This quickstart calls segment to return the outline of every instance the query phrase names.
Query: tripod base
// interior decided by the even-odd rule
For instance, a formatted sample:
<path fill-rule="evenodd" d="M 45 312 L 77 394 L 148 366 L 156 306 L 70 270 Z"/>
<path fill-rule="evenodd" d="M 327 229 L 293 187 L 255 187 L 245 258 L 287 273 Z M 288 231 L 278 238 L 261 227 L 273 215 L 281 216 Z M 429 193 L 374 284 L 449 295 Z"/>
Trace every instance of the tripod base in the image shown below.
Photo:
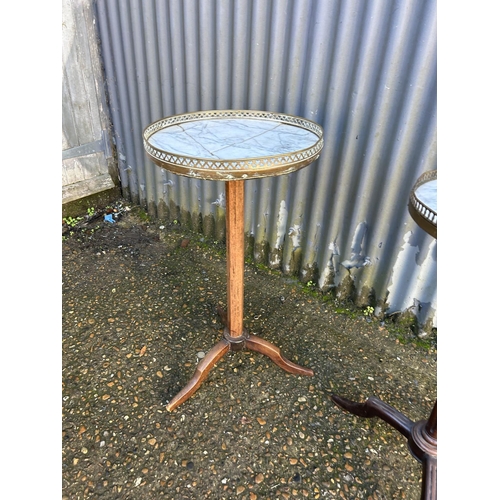
<path fill-rule="evenodd" d="M 282 369 L 290 373 L 300 375 L 313 376 L 314 372 L 310 369 L 301 366 L 294 363 L 283 357 L 279 348 L 273 344 L 265 340 L 258 336 L 248 334 L 245 328 L 242 335 L 237 337 L 231 336 L 228 329 L 226 327 L 223 337 L 207 354 L 198 365 L 194 375 L 185 387 L 167 404 L 166 409 L 171 412 L 194 394 L 208 375 L 213 366 L 230 350 L 234 351 L 238 351 L 246 349 L 260 353 L 267 356 Z"/>
<path fill-rule="evenodd" d="M 363 403 L 353 402 L 334 394 L 330 394 L 331 400 L 341 408 L 355 415 L 367 418 L 378 417 L 382 419 L 408 439 L 408 445 L 411 453 L 423 465 L 422 486 L 421 500 L 436 500 L 437 496 L 437 401 L 435 404 L 429 419 L 416 422 L 416 423 L 386 403 L 374 397 L 370 397 Z"/>

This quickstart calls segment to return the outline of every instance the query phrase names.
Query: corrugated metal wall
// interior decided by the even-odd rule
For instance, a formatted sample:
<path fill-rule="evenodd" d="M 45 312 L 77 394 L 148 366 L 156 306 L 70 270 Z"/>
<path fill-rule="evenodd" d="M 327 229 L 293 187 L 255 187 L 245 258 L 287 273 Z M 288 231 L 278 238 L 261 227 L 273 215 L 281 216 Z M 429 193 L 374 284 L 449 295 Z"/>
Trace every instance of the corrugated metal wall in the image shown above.
<path fill-rule="evenodd" d="M 437 326 L 436 299 L 436 242 L 414 223 L 406 209 L 411 186 L 422 172 L 436 168 L 436 1 L 430 0 L 97 0 L 95 4 L 123 188 L 127 196 L 160 217 L 175 217 L 214 237 L 224 236 L 223 183 L 189 179 L 161 170 L 146 158 L 142 142 L 142 130 L 152 121 L 174 114 L 209 109 L 259 109 L 287 113 L 311 119 L 323 127 L 325 144 L 321 157 L 316 163 L 291 175 L 246 182 L 245 224 L 250 251 L 256 260 L 289 273 L 298 273 L 303 281 L 315 280 L 324 291 L 330 289 L 342 299 L 353 295 L 359 306 L 376 303 L 389 313 L 411 309 L 427 327 Z"/>

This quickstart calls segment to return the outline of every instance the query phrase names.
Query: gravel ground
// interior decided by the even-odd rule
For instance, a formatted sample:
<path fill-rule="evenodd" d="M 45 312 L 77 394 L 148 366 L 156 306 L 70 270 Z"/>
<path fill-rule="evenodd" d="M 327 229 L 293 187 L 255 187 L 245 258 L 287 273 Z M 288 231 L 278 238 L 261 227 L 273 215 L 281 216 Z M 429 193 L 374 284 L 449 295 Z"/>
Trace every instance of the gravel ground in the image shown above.
<path fill-rule="evenodd" d="M 245 272 L 245 325 L 249 331 L 275 343 L 290 360 L 315 370 L 313 378 L 288 374 L 266 357 L 249 351 L 228 353 L 213 369 L 198 391 L 174 412 L 167 412 L 164 405 L 191 379 L 198 361 L 222 336 L 223 326 L 216 312 L 226 301 L 226 271 L 223 247 L 176 224 L 147 220 L 138 208 L 121 203 L 115 206 L 113 223 L 103 221 L 102 213 L 66 232 L 63 240 L 62 407 L 62 497 L 68 500 L 93 498 L 112 499 L 266 499 L 271 498 L 420 499 L 421 465 L 410 455 L 405 438 L 380 419 L 363 419 L 344 412 L 330 401 L 329 390 L 359 402 L 374 394 L 415 421 L 427 418 L 436 397 L 436 348 L 403 341 L 392 326 L 365 318 L 361 312 L 342 314 L 332 298 L 326 299 L 293 279 L 248 263 Z"/>

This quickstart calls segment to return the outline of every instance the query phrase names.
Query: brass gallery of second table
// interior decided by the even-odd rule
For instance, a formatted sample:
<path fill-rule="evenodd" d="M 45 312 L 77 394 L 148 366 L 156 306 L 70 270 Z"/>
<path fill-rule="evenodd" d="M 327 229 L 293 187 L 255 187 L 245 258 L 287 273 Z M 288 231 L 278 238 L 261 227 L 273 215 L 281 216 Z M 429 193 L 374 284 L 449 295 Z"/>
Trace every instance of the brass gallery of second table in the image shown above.
<path fill-rule="evenodd" d="M 323 130 L 315 123 L 300 117 L 271 112 L 247 110 L 213 110 L 170 116 L 152 123 L 143 132 L 145 150 L 155 164 L 176 174 L 197 179 L 226 181 L 227 311 L 223 338 L 212 348 L 200 362 L 191 380 L 167 405 L 167 410 L 172 411 L 184 402 L 198 389 L 213 367 L 229 350 L 236 351 L 247 349 L 266 355 L 280 367 L 290 373 L 310 376 L 314 374 L 312 370 L 296 364 L 283 357 L 278 347 L 260 337 L 248 333 L 243 324 L 244 290 L 244 180 L 287 174 L 309 165 L 318 158 L 323 146 Z"/>

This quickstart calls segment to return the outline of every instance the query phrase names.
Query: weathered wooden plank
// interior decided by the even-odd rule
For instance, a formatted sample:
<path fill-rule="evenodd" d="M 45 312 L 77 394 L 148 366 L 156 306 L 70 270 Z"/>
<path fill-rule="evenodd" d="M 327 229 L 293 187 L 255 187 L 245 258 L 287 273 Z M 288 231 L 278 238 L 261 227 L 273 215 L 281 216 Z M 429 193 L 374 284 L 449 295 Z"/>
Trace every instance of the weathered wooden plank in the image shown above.
<path fill-rule="evenodd" d="M 62 73 L 62 149 L 63 151 L 80 145 L 79 142 L 77 125 L 74 118 L 73 108 L 67 75 L 63 66 Z"/>
<path fill-rule="evenodd" d="M 63 187 L 62 192 L 62 204 L 67 203 L 84 198 L 103 191 L 114 188 L 115 186 L 109 175 L 104 175 L 83 181 L 82 181 Z"/>
<path fill-rule="evenodd" d="M 73 3 L 69 0 L 63 0 L 63 42 L 62 47 L 63 65 L 67 78 L 67 86 L 74 118 L 78 125 L 78 144 L 72 144 L 73 146 L 96 140 L 100 134 L 100 124 L 98 130 L 94 130 L 92 118 L 92 109 L 90 103 L 96 96 L 92 94 L 88 80 L 92 81 L 91 72 L 89 72 L 89 53 L 85 51 L 84 38 L 85 26 L 77 24 Z"/>
<path fill-rule="evenodd" d="M 110 128 L 109 120 L 106 112 L 104 80 L 99 56 L 98 43 L 91 0 L 63 0 L 62 53 L 62 147 L 63 151 L 62 170 L 62 204 L 115 187 L 109 161 L 110 149 L 107 145 Z"/>
<path fill-rule="evenodd" d="M 103 152 L 100 152 L 83 157 L 73 158 L 62 161 L 62 168 L 63 173 L 62 184 L 62 197 L 64 203 L 114 187 L 114 183 L 108 171 L 107 161 Z"/>
<path fill-rule="evenodd" d="M 63 165 L 67 170 L 71 170 L 78 173 L 79 178 L 72 179 L 72 182 L 83 179 L 90 179 L 92 176 L 96 176 L 104 174 L 109 174 L 106 160 L 103 152 L 97 152 L 90 155 L 67 159 L 63 161 Z"/>
<path fill-rule="evenodd" d="M 80 68 L 89 100 L 88 102 L 89 116 L 94 138 L 100 138 L 102 125 L 101 100 L 100 91 L 104 92 L 104 88 L 99 88 L 102 78 L 97 47 L 97 37 L 91 7 L 92 2 L 88 0 L 71 0 L 73 5 L 73 12 L 75 19 L 76 25 L 86 29 L 79 29 L 78 36 L 76 41 L 79 54 L 82 56 L 80 60 Z"/>

